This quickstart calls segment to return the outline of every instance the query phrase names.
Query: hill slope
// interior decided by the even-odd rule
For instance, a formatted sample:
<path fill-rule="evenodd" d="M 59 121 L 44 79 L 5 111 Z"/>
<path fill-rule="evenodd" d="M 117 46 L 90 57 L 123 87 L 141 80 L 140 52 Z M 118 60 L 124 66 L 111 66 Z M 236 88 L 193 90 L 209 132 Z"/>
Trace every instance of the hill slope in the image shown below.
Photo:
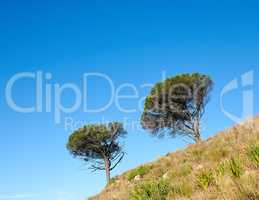
<path fill-rule="evenodd" d="M 127 172 L 113 179 L 110 185 L 106 187 L 102 193 L 97 196 L 89 199 L 94 200 L 170 200 L 178 199 L 181 200 L 189 199 L 196 200 L 207 200 L 211 199 L 224 200 L 259 200 L 259 117 L 224 131 L 209 139 L 198 144 L 190 145 L 184 150 L 174 152 L 151 163 L 146 164 L 135 169 Z"/>

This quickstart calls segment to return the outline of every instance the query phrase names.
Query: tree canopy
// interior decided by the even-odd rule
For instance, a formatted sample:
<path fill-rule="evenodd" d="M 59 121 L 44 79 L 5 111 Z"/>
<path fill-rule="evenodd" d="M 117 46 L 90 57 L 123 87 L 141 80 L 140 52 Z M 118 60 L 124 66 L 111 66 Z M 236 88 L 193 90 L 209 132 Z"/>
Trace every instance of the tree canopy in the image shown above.
<path fill-rule="evenodd" d="M 67 144 L 67 148 L 73 156 L 78 157 L 89 163 L 90 163 L 90 167 L 93 171 L 100 170 L 105 170 L 106 174 L 107 182 L 111 181 L 110 180 L 110 171 L 114 169 L 119 163 L 123 159 L 124 153 L 122 147 L 119 143 L 119 138 L 125 136 L 127 132 L 124 129 L 122 124 L 118 122 L 114 122 L 107 125 L 105 124 L 99 124 L 87 125 L 77 130 L 70 136 Z"/>
<path fill-rule="evenodd" d="M 209 99 L 209 94 L 213 86 L 213 82 L 209 76 L 197 73 L 192 74 L 183 74 L 172 77 L 155 84 L 150 93 L 146 98 L 143 113 L 141 119 L 142 128 L 149 130 L 153 134 L 163 136 L 166 132 L 173 136 L 180 135 L 189 137 L 197 142 L 201 139 L 200 132 L 200 121 L 204 113 L 205 107 Z"/>

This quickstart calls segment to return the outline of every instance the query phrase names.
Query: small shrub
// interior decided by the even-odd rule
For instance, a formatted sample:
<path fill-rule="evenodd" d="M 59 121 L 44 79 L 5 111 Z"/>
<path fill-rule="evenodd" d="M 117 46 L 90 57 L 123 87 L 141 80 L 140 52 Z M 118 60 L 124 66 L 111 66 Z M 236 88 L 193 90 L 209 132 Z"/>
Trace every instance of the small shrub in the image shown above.
<path fill-rule="evenodd" d="M 214 177 L 212 172 L 210 171 L 204 171 L 197 176 L 198 186 L 204 189 L 208 188 L 209 186 L 213 184 L 214 180 Z"/>
<path fill-rule="evenodd" d="M 192 172 L 192 166 L 188 164 L 184 164 L 183 167 L 182 165 L 178 173 L 178 176 L 186 176 Z"/>
<path fill-rule="evenodd" d="M 165 171 L 166 168 L 155 168 L 151 170 L 153 171 L 149 173 L 151 174 L 150 175 L 153 177 L 161 177 L 166 173 L 166 169 Z"/>
<path fill-rule="evenodd" d="M 227 147 L 221 146 L 219 147 L 218 147 L 214 149 L 211 152 L 210 150 L 209 158 L 210 160 L 217 161 L 227 157 L 229 153 L 229 149 Z"/>
<path fill-rule="evenodd" d="M 192 155 L 193 153 L 192 157 L 193 155 L 193 160 L 199 162 L 197 161 L 201 161 L 203 153 L 202 150 L 198 149 L 194 149 L 196 150 L 193 150 Z"/>
<path fill-rule="evenodd" d="M 250 147 L 248 154 L 249 159 L 253 162 L 253 164 L 257 166 L 258 168 L 259 166 L 259 143 L 256 144 Z"/>
<path fill-rule="evenodd" d="M 156 181 L 146 182 L 138 185 L 134 187 L 134 188 L 130 193 L 130 200 L 166 200 L 168 195 L 171 190 L 170 184 L 168 182 L 160 180 L 161 181 Z"/>
<path fill-rule="evenodd" d="M 221 162 L 218 166 L 216 170 L 216 174 L 219 176 L 224 176 L 226 172 L 226 166 L 225 162 Z"/>
<path fill-rule="evenodd" d="M 231 158 L 230 163 L 229 161 L 230 170 L 233 176 L 237 178 L 239 178 L 244 172 L 244 171 L 243 167 L 239 158 Z"/>
<path fill-rule="evenodd" d="M 240 199 L 251 200 L 257 200 L 259 199 L 258 182 L 259 178 L 257 174 L 248 174 L 250 175 L 245 175 L 241 177 L 240 181 L 237 183 L 236 184 L 240 194 Z"/>
<path fill-rule="evenodd" d="M 111 179 L 109 183 L 109 185 L 110 185 L 116 182 L 117 178 L 118 177 L 115 177 L 111 178 Z"/>
<path fill-rule="evenodd" d="M 130 172 L 129 173 L 127 176 L 127 179 L 130 181 L 132 181 L 135 177 L 139 175 L 142 176 L 150 172 L 151 168 L 151 166 L 145 165 L 146 166 L 141 166 L 138 168 L 134 170 L 133 170 Z"/>
<path fill-rule="evenodd" d="M 183 183 L 180 183 L 173 185 L 170 193 L 172 196 L 178 195 L 181 196 L 187 196 L 187 197 L 191 196 L 192 192 L 193 194 L 193 188 L 191 184 L 190 186 L 190 184 L 186 182 L 181 182 Z"/>

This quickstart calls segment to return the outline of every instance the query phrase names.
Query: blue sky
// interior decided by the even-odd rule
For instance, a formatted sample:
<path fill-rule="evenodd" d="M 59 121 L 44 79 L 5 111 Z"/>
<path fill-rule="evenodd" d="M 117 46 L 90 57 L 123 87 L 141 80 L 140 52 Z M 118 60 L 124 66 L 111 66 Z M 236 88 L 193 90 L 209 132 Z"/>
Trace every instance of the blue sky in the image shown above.
<path fill-rule="evenodd" d="M 83 162 L 71 157 L 64 146 L 71 131 L 64 129 L 64 121 L 68 116 L 77 121 L 95 122 L 102 120 L 121 120 L 126 117 L 131 121 L 138 123 L 141 111 L 128 114 L 119 111 L 114 102 L 107 110 L 94 114 L 83 112 L 82 106 L 75 112 L 61 115 L 61 124 L 55 124 L 53 113 L 17 113 L 6 104 L 5 89 L 9 79 L 16 74 L 23 72 L 35 73 L 39 71 L 52 74 L 52 79 L 46 82 L 52 86 L 56 84 L 75 83 L 82 91 L 83 73 L 97 72 L 105 74 L 111 78 L 116 88 L 125 83 L 135 84 L 141 97 L 147 95 L 149 90 L 141 88 L 141 84 L 154 83 L 161 80 L 163 71 L 169 76 L 187 72 L 198 72 L 209 74 L 213 79 L 215 84 L 204 120 L 207 128 L 203 131 L 203 139 L 235 123 L 223 113 L 220 107 L 220 93 L 227 84 L 234 79 L 240 80 L 242 74 L 252 70 L 254 74 L 254 86 L 247 88 L 240 87 L 224 96 L 224 104 L 228 111 L 240 117 L 242 112 L 242 95 L 244 90 L 254 90 L 254 114 L 258 113 L 258 95 L 259 58 L 259 5 L 258 1 L 223 0 L 155 1 L 57 1 L 0 1 L 0 78 L 1 97 L 0 106 L 1 111 L 0 170 L 0 199 L 9 199 L 14 196 L 18 199 L 51 200 L 82 200 L 100 191 L 105 185 L 104 173 L 91 173 Z M 181 138 L 157 140 L 141 130 L 136 131 L 129 128 L 127 138 L 124 143 L 127 155 L 112 175 L 119 174 L 142 163 L 153 160 L 169 152 L 187 145 Z M 89 83 L 87 103 L 93 108 L 102 105 L 109 97 L 109 87 L 104 80 L 93 78 Z M 20 105 L 31 106 L 35 101 L 35 83 L 31 80 L 22 80 L 13 89 L 14 100 Z M 62 97 L 62 104 L 69 106 L 74 102 L 74 94 L 68 91 Z M 124 107 L 137 108 L 139 99 L 132 99 L 120 102 Z M 132 94 L 127 89 L 125 94 Z"/>

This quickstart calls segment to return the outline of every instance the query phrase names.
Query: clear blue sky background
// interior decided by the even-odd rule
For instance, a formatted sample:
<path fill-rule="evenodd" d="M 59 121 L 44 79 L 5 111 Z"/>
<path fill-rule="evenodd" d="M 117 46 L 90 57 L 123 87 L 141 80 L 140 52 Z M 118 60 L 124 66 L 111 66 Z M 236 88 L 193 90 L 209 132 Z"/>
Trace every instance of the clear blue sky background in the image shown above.
<path fill-rule="evenodd" d="M 82 88 L 82 73 L 95 72 L 104 73 L 111 77 L 116 87 L 125 82 L 133 83 L 138 87 L 142 98 L 149 92 L 140 88 L 140 84 L 154 83 L 162 79 L 162 70 L 169 76 L 185 72 L 199 72 L 208 74 L 214 79 L 215 85 L 205 118 L 207 128 L 203 134 L 204 139 L 233 124 L 220 110 L 219 100 L 221 91 L 228 82 L 250 70 L 254 70 L 255 114 L 259 111 L 258 103 L 259 51 L 259 2 L 250 0 L 198 0 L 122 1 L 57 1 L 21 1 L 0 1 L 0 83 L 1 95 L 0 108 L 1 112 L 0 167 L 0 200 L 15 195 L 37 195 L 30 199 L 39 200 L 82 200 L 100 191 L 105 185 L 104 173 L 90 173 L 83 162 L 72 158 L 66 150 L 65 145 L 70 132 L 64 130 L 64 117 L 72 117 L 76 120 L 97 121 L 103 118 L 111 120 L 121 120 L 126 116 L 131 120 L 139 120 L 140 112 L 127 115 L 119 111 L 114 104 L 106 111 L 96 114 L 84 113 L 81 108 L 75 113 L 63 115 L 61 124 L 55 124 L 53 113 L 39 113 L 25 114 L 17 113 L 7 106 L 4 91 L 7 81 L 18 72 L 35 72 L 39 70 L 52 73 L 50 84 L 72 82 Z M 186 146 L 182 139 L 160 140 L 151 137 L 143 131 L 134 131 L 130 129 L 124 145 L 128 155 L 113 173 L 113 175 L 119 174 L 142 163 L 153 160 L 171 151 Z M 35 102 L 34 81 L 22 81 L 14 87 L 14 97 L 19 104 L 27 106 Z M 103 104 L 107 98 L 109 88 L 100 80 L 94 79 L 89 85 L 89 104 L 94 107 Z M 241 116 L 242 104 L 242 87 L 227 95 L 224 102 L 229 111 Z M 62 98 L 63 104 L 69 106 L 73 101 L 73 95 L 68 92 Z M 123 105 L 132 108 L 137 107 L 137 99 L 123 101 Z"/>

